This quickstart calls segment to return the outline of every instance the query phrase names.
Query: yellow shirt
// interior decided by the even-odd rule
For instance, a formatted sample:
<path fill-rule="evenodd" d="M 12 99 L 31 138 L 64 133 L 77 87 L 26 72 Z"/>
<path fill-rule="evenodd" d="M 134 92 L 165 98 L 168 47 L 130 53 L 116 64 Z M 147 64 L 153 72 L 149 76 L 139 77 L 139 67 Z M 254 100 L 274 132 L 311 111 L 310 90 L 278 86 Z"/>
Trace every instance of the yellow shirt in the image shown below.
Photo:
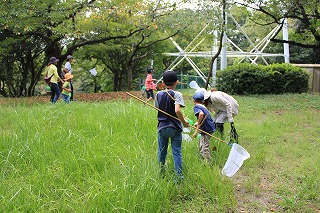
<path fill-rule="evenodd" d="M 53 83 L 57 83 L 59 78 L 58 72 L 57 71 L 57 67 L 53 64 L 51 64 L 48 68 L 47 74 L 48 72 L 47 76 L 48 76 L 50 77 L 53 73 L 53 77 L 52 75 L 50 82 Z"/>

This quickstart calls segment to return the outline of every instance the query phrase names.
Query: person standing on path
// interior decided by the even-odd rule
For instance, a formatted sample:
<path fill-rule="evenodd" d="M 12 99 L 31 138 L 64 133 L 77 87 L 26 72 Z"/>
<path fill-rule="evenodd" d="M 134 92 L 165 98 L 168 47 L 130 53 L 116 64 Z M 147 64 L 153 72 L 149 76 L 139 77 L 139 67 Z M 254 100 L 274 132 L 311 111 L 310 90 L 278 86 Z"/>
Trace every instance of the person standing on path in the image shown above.
<path fill-rule="evenodd" d="M 64 67 L 64 72 L 65 74 L 68 73 L 72 74 L 72 68 L 71 63 L 73 62 L 73 58 L 72 55 L 68 55 L 67 58 L 67 60 Z M 70 101 L 73 101 L 73 85 L 71 80 L 70 82 L 70 86 L 71 90 Z"/>
<path fill-rule="evenodd" d="M 49 62 L 48 64 L 46 76 L 52 76 L 50 80 L 49 87 L 50 85 L 51 93 L 50 102 L 54 104 L 55 103 L 56 103 L 60 96 L 60 90 L 58 84 L 59 80 L 63 85 L 64 82 L 59 76 L 58 74 L 56 65 L 59 60 L 55 57 L 51 57 Z"/>
<path fill-rule="evenodd" d="M 164 176 L 165 168 L 165 163 L 166 159 L 169 140 L 171 140 L 171 145 L 175 172 L 177 177 L 176 181 L 178 182 L 182 181 L 184 177 L 182 171 L 182 125 L 185 127 L 190 127 L 189 123 L 185 119 L 181 111 L 181 107 L 185 106 L 182 94 L 179 92 L 174 90 L 178 82 L 177 74 L 173 71 L 165 71 L 163 75 L 163 81 L 166 86 L 166 90 L 159 91 L 156 95 L 155 102 L 155 107 L 161 110 L 161 111 L 158 111 L 158 160 L 160 164 L 161 168 L 161 172 Z M 170 116 L 162 112 L 163 111 L 171 115 Z M 174 119 L 173 117 L 177 118 L 179 119 Z"/>
<path fill-rule="evenodd" d="M 151 68 L 147 68 L 147 73 L 148 73 L 146 78 L 145 83 L 146 90 L 147 100 L 146 99 L 147 102 L 153 99 L 154 99 L 154 92 L 152 91 L 156 90 L 156 84 L 153 82 L 157 80 L 158 79 L 154 79 L 152 76 L 152 74 L 154 70 Z"/>
<path fill-rule="evenodd" d="M 62 87 L 63 91 L 62 92 L 62 97 L 65 102 L 66 103 L 70 103 L 70 99 L 71 93 L 70 83 L 73 77 L 74 76 L 69 73 L 66 73 L 64 77 L 65 82 Z"/>

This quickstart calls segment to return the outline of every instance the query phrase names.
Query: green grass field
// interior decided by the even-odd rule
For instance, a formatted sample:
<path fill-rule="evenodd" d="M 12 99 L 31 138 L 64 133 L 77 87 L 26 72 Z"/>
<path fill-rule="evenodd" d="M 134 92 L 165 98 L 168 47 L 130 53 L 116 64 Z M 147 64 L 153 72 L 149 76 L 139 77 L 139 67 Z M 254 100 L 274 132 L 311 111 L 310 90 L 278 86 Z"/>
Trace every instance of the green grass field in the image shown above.
<path fill-rule="evenodd" d="M 230 149 L 227 145 L 212 139 L 212 146 L 217 146 L 217 151 L 212 152 L 213 162 L 209 165 L 201 161 L 197 139 L 183 143 L 183 167 L 186 180 L 181 184 L 174 184 L 173 162 L 170 149 L 167 160 L 167 172 L 165 178 L 160 178 L 157 160 L 157 129 L 156 110 L 128 97 L 127 101 L 111 101 L 91 103 L 85 102 L 74 102 L 68 105 L 60 103 L 54 105 L 46 104 L 19 104 L 19 99 L 2 104 L 0 111 L 0 212 L 159 212 L 320 212 L 320 171 L 318 167 L 320 163 L 320 96 L 308 94 L 287 95 L 235 96 L 240 105 L 239 115 L 234 119 L 239 136 L 240 144 L 252 155 L 232 178 L 221 175 L 221 170 L 227 159 Z M 190 89 L 183 91 L 187 107 L 182 110 L 186 116 L 194 120 Z M 226 124 L 226 133 L 231 128 Z"/>

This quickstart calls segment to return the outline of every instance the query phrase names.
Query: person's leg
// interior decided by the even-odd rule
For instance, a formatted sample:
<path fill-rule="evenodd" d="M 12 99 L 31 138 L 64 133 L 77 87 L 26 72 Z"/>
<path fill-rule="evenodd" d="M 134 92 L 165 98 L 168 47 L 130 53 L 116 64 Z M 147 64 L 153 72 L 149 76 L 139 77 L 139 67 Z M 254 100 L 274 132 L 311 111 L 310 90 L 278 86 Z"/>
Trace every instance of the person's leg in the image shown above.
<path fill-rule="evenodd" d="M 222 136 L 223 136 L 224 130 L 224 124 L 222 123 L 215 123 L 216 129 L 221 135 Z"/>
<path fill-rule="evenodd" d="M 149 100 L 154 99 L 154 93 L 152 89 L 150 91 L 150 95 L 151 99 Z"/>
<path fill-rule="evenodd" d="M 183 178 L 182 171 L 182 136 L 181 132 L 180 132 L 175 129 L 173 129 L 172 134 L 171 140 L 172 152 L 174 161 L 174 165 L 176 173 L 176 174 L 182 178 Z"/>
<path fill-rule="evenodd" d="M 224 135 L 224 124 L 227 120 L 228 119 L 227 114 L 227 112 L 223 111 L 217 111 L 215 115 L 213 120 L 215 121 L 216 129 L 218 132 L 219 134 L 220 132 L 222 139 Z"/>
<path fill-rule="evenodd" d="M 74 99 L 73 90 L 73 86 L 72 82 L 70 82 L 71 92 L 70 101 L 73 101 Z"/>
<path fill-rule="evenodd" d="M 151 100 L 152 99 L 151 92 L 152 94 L 152 90 L 146 90 L 147 100 L 146 99 L 147 102 Z"/>
<path fill-rule="evenodd" d="M 55 103 L 57 100 L 57 98 L 56 98 L 58 94 L 60 95 L 58 84 L 54 83 L 51 83 L 51 94 L 52 92 L 51 97 L 52 103 Z"/>
<path fill-rule="evenodd" d="M 167 128 L 160 130 L 158 134 L 158 160 L 161 166 L 164 166 L 167 154 L 168 143 L 169 137 L 167 135 Z"/>
<path fill-rule="evenodd" d="M 146 95 L 146 90 L 143 88 L 141 91 L 141 93 L 140 98 L 144 97 L 145 93 Z"/>
<path fill-rule="evenodd" d="M 67 95 L 62 93 L 62 99 L 63 99 L 66 104 L 67 102 L 67 96 L 66 98 Z"/>
<path fill-rule="evenodd" d="M 62 97 L 65 103 L 70 103 L 70 96 L 65 94 L 62 94 Z"/>
<path fill-rule="evenodd" d="M 55 95 L 55 91 L 52 83 L 51 82 L 49 86 L 50 86 L 51 95 L 50 98 L 50 102 L 53 103 L 53 100 Z"/>
<path fill-rule="evenodd" d="M 53 101 L 53 103 L 56 103 L 60 96 L 60 88 L 59 90 L 58 84 L 54 84 L 55 95 Z"/>
<path fill-rule="evenodd" d="M 210 136 L 203 134 L 201 134 L 200 141 L 200 152 L 203 159 L 209 162 L 211 160 L 210 149 Z"/>

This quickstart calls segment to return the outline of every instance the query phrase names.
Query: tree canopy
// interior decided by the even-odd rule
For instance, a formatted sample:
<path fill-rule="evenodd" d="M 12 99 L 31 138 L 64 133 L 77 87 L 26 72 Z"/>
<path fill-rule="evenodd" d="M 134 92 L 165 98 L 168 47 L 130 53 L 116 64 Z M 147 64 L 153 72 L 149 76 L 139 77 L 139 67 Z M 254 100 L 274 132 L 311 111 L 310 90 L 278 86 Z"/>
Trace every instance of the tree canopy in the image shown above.
<path fill-rule="evenodd" d="M 143 31 L 157 28 L 157 19 L 170 13 L 175 7 L 171 5 L 160 1 L 159 2 L 121 1 L 107 1 L 85 0 L 81 1 L 77 0 L 59 1 L 61 0 L 44 0 L 14 1 L 6 0 L 0 6 L 0 38 L 1 42 L 0 47 L 0 56 L 2 60 L 0 76 L 0 94 L 4 96 L 30 96 L 34 94 L 35 86 L 39 80 L 43 69 L 51 56 L 57 57 L 60 61 L 58 64 L 58 70 L 60 73 L 61 66 L 67 55 L 71 54 L 81 47 L 91 45 L 104 43 L 111 40 L 128 38 L 138 33 Z M 16 73 L 15 75 L 7 75 Z"/>
<path fill-rule="evenodd" d="M 240 35 L 235 25 L 227 20 L 227 28 L 223 27 L 224 20 L 221 11 L 228 11 L 234 16 L 247 34 L 257 39 L 275 25 L 283 23 L 284 18 L 288 19 L 290 27 L 289 41 L 281 39 L 281 27 L 272 39 L 273 43 L 269 49 L 271 53 L 281 51 L 281 43 L 289 43 L 295 64 L 300 62 L 318 63 L 320 58 L 319 6 L 319 2 L 313 0 L 309 1 L 247 0 L 235 2 L 199 0 L 196 6 L 184 9 L 179 3 L 169 3 L 165 0 L 155 1 L 120 0 L 112 1 L 82 0 L 3 0 L 0 6 L 0 58 L 2 62 L 0 66 L 0 95 L 15 97 L 34 95 L 36 86 L 42 77 L 44 68 L 52 55 L 59 59 L 58 72 L 61 72 L 61 68 L 67 56 L 78 53 L 79 58 L 90 65 L 97 64 L 109 78 L 104 83 L 112 81 L 112 90 L 117 91 L 124 88 L 131 89 L 136 76 L 142 74 L 151 59 L 155 61 L 159 69 L 164 69 L 174 60 L 164 57 L 161 53 L 165 52 L 176 51 L 175 47 L 166 41 L 169 37 L 174 36 L 182 46 L 188 44 L 205 25 L 209 23 L 216 26 L 221 32 L 227 30 L 231 40 L 240 47 L 244 49 L 250 47 L 244 36 Z M 194 51 L 209 50 L 212 46 L 212 28 L 204 34 L 210 41 L 201 43 Z M 212 65 L 212 61 L 201 59 L 201 66 L 209 72 Z M 176 69 L 183 69 L 191 72 L 192 68 L 187 64 L 182 64 Z"/>
<path fill-rule="evenodd" d="M 317 0 L 286 0 L 282 1 L 276 0 L 261 0 L 257 1 L 251 0 L 247 0 L 238 3 L 256 11 L 262 14 L 268 18 L 268 22 L 262 23 L 258 20 L 256 20 L 256 23 L 265 25 L 270 24 L 280 24 L 282 27 L 284 23 L 284 19 L 288 19 L 290 29 L 290 33 L 289 40 L 284 40 L 279 36 L 281 33 L 281 27 L 275 36 L 270 40 L 276 43 L 287 43 L 293 46 L 300 48 L 300 52 L 303 49 L 309 49 L 313 51 L 312 58 L 313 56 L 313 63 L 320 63 L 320 17 L 319 8 L 320 10 L 320 2 Z"/>

